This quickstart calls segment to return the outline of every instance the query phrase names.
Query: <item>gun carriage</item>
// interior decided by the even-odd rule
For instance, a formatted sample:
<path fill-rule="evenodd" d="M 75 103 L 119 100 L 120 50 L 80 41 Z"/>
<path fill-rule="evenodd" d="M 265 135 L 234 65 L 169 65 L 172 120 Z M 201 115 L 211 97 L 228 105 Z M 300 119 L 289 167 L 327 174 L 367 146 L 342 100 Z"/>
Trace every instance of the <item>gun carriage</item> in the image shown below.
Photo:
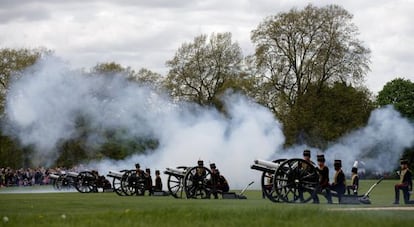
<path fill-rule="evenodd" d="M 166 168 L 166 171 L 163 172 L 168 175 L 168 179 L 167 184 L 169 192 L 173 197 L 178 198 L 182 198 L 184 191 L 186 198 L 207 198 L 210 196 L 212 188 L 210 183 L 211 175 L 211 170 L 203 166 L 199 165 L 194 167 L 188 167 L 180 166 L 176 168 Z"/>
<path fill-rule="evenodd" d="M 262 193 L 270 200 L 274 202 L 286 202 L 290 203 L 299 202 L 307 202 L 312 199 L 312 195 L 317 188 L 319 177 L 317 170 L 310 162 L 302 159 L 279 159 L 273 161 L 255 160 L 251 168 L 262 172 L 261 181 Z"/>
<path fill-rule="evenodd" d="M 83 193 L 98 192 L 100 187 L 103 191 L 112 190 L 112 187 L 109 181 L 103 176 L 99 176 L 99 174 L 95 171 L 83 171 L 78 173 L 74 172 L 69 172 L 67 173 L 67 177 L 73 179 L 73 184 L 77 191 Z"/>
<path fill-rule="evenodd" d="M 136 172 L 136 170 L 123 170 L 119 172 L 117 171 L 112 171 L 111 169 L 107 175 L 108 177 L 112 177 L 113 178 L 112 183 L 114 191 L 120 196 L 131 196 L 135 194 L 138 195 L 143 195 L 145 190 L 145 179 L 141 176 L 139 176 Z"/>
<path fill-rule="evenodd" d="M 69 190 L 73 188 L 74 186 L 74 178 L 69 176 L 67 172 L 63 171 L 61 171 L 61 172 L 49 174 L 49 178 L 53 181 L 53 188 L 56 190 Z"/>

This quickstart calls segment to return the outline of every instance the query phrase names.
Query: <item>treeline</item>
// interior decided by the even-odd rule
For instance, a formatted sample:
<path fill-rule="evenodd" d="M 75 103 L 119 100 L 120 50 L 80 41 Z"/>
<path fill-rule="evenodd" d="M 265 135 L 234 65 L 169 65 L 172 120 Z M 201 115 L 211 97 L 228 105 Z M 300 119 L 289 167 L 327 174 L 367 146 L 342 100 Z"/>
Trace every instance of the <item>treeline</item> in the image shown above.
<path fill-rule="evenodd" d="M 100 75 L 118 73 L 127 77 L 130 81 L 142 84 L 167 93 L 174 99 L 191 102 L 204 106 L 214 107 L 225 114 L 226 110 L 221 98 L 228 89 L 244 94 L 270 109 L 282 123 L 287 146 L 294 144 L 305 144 L 323 149 L 332 141 L 352 130 L 365 125 L 372 110 L 380 106 L 392 104 L 406 117 L 414 119 L 414 85 L 410 80 L 397 79 L 388 83 L 376 98 L 363 84 L 364 78 L 369 70 L 370 50 L 364 46 L 362 41 L 357 39 L 358 29 L 352 22 L 352 15 L 340 6 L 334 5 L 319 7 L 309 5 L 302 10 L 294 9 L 264 19 L 252 32 L 251 40 L 256 49 L 252 55 L 244 56 L 238 43 L 233 41 L 231 32 L 196 36 L 193 41 L 181 45 L 166 65 L 169 70 L 166 76 L 144 68 L 137 70 L 112 62 L 99 63 L 87 72 Z M 67 141 L 63 141 L 58 145 L 59 155 L 56 159 L 56 165 L 71 166 L 83 161 L 108 157 L 114 159 L 122 159 L 130 155 L 157 148 L 158 142 L 153 138 L 125 138 L 117 135 L 123 131 L 104 131 L 107 142 L 99 147 L 88 147 L 81 132 L 79 137 Z M 19 77 L 22 71 L 42 57 L 54 53 L 46 49 L 11 49 L 5 48 L 0 50 L 0 112 L 4 118 L 4 107 L 10 81 Z M 8 166 L 15 168 L 31 166 L 30 155 L 33 151 L 32 147 L 22 147 L 16 139 L 4 134 L 2 129 L 0 140 L 0 166 Z M 79 119 L 79 130 L 87 134 L 87 119 Z"/>

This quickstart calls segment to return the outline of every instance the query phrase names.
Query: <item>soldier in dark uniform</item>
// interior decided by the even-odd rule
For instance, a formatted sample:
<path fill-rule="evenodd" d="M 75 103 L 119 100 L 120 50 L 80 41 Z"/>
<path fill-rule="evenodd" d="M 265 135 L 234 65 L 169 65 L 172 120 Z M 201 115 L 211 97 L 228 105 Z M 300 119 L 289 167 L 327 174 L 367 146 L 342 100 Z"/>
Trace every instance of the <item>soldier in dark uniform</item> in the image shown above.
<path fill-rule="evenodd" d="M 306 171 L 310 168 L 312 167 L 309 165 L 314 163 L 311 160 L 311 151 L 307 149 L 303 151 L 303 159 L 310 163 L 302 162 L 300 164 L 300 169 L 305 172 Z M 299 188 L 298 190 L 299 196 L 299 200 L 302 202 L 304 202 L 304 198 L 303 193 L 304 192 L 307 190 L 303 188 Z"/>
<path fill-rule="evenodd" d="M 142 181 L 144 181 L 144 177 L 145 173 L 144 171 L 140 169 L 140 165 L 141 164 L 137 163 L 135 165 L 135 172 L 133 176 L 132 175 L 130 181 L 129 179 L 129 184 L 130 184 L 134 185 L 135 189 L 135 194 L 138 195 L 144 195 L 145 191 L 145 186 L 143 189 L 142 186 Z"/>
<path fill-rule="evenodd" d="M 317 155 L 318 168 L 317 168 L 319 176 L 319 184 L 318 184 L 316 189 L 313 194 L 313 203 L 319 203 L 319 199 L 317 195 L 317 193 L 321 193 L 324 189 L 326 193 L 325 196 L 329 204 L 332 204 L 332 199 L 329 187 L 329 169 L 325 164 L 325 159 L 324 155 Z"/>
<path fill-rule="evenodd" d="M 217 168 L 216 171 L 219 176 L 218 184 L 217 186 L 217 190 L 221 192 L 221 193 L 225 192 L 229 192 L 229 186 L 227 181 L 223 175 L 221 175 L 219 170 Z"/>
<path fill-rule="evenodd" d="M 151 172 L 149 168 L 147 168 L 144 175 L 145 185 L 145 190 L 148 190 L 149 192 L 149 196 L 153 195 L 153 185 L 152 181 Z"/>
<path fill-rule="evenodd" d="M 209 189 L 207 197 L 210 198 L 210 194 L 213 194 L 214 198 L 217 199 L 218 199 L 218 185 L 220 176 L 217 170 L 215 163 L 211 163 L 210 166 L 211 173 L 211 177 L 207 182 L 207 186 Z"/>
<path fill-rule="evenodd" d="M 412 191 L 412 174 L 409 168 L 408 167 L 408 160 L 404 159 L 403 158 L 400 162 L 401 171 L 400 172 L 400 182 L 397 184 L 395 184 L 395 200 L 394 204 L 399 204 L 400 196 L 400 190 L 402 190 L 405 204 L 413 204 L 414 202 L 414 201 L 410 201 L 410 191 Z"/>
<path fill-rule="evenodd" d="M 342 170 L 342 167 L 341 160 L 335 160 L 334 163 L 335 173 L 334 177 L 334 181 L 330 186 L 330 190 L 336 192 L 337 194 L 339 203 L 341 203 L 342 196 L 345 194 L 346 186 L 346 181 L 345 176 Z"/>
<path fill-rule="evenodd" d="M 352 190 L 354 196 L 358 194 L 359 182 L 358 170 L 357 167 L 353 167 L 351 171 L 352 172 L 351 181 L 351 185 L 348 185 L 347 188 L 347 194 L 350 195 Z"/>
<path fill-rule="evenodd" d="M 154 190 L 158 192 L 162 191 L 163 185 L 162 186 L 162 181 L 160 176 L 160 172 L 161 171 L 157 170 L 155 172 L 155 185 Z"/>

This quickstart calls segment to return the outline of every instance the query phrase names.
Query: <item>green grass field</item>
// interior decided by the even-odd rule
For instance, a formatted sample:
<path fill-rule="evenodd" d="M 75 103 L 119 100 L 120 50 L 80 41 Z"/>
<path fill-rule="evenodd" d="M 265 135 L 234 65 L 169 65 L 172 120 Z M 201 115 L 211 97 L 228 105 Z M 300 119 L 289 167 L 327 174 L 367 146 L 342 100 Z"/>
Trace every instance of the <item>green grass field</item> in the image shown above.
<path fill-rule="evenodd" d="M 397 206 L 391 204 L 394 199 L 393 185 L 397 182 L 393 180 L 384 180 L 370 194 L 372 205 L 341 205 L 337 204 L 329 205 L 321 198 L 321 204 L 297 204 L 273 203 L 266 199 L 261 199 L 261 191 L 246 191 L 247 200 L 199 200 L 177 199 L 170 197 L 139 197 L 135 196 L 129 197 L 121 197 L 113 193 L 100 193 L 82 194 L 77 192 L 63 193 L 1 193 L 4 192 L 12 192 L 17 189 L 0 189 L 0 218 L 7 217 L 9 222 L 0 221 L 0 226 L 273 226 L 277 225 L 284 226 L 412 226 L 414 222 L 414 210 L 341 210 L 336 208 L 360 208 L 389 207 L 414 208 L 414 206 L 401 205 Z M 376 181 L 372 180 L 363 180 L 361 184 L 361 193 L 365 192 Z M 337 202 L 336 197 L 333 202 Z"/>

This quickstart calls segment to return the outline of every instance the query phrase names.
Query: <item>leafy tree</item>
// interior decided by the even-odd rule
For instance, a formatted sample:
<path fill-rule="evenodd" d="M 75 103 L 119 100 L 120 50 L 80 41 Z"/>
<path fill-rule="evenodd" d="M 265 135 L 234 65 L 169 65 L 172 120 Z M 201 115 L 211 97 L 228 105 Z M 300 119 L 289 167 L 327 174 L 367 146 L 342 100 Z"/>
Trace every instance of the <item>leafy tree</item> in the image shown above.
<path fill-rule="evenodd" d="M 414 120 L 414 83 L 407 79 L 397 78 L 385 84 L 382 90 L 378 94 L 377 99 L 377 103 L 379 106 L 383 106 L 391 104 L 404 116 Z"/>
<path fill-rule="evenodd" d="M 330 5 L 320 8 L 309 5 L 302 10 L 293 9 L 286 13 L 281 13 L 265 19 L 252 33 L 252 40 L 256 47 L 255 56 L 255 62 L 262 78 L 263 91 L 269 99 L 261 101 L 277 113 L 283 108 L 291 108 L 308 90 L 311 85 L 321 92 L 327 85 L 331 85 L 337 82 L 344 82 L 351 84 L 358 85 L 364 77 L 369 68 L 369 50 L 363 46 L 361 41 L 356 38 L 358 33 L 356 27 L 351 21 L 353 16 L 340 6 Z"/>
<path fill-rule="evenodd" d="M 165 83 L 166 88 L 170 91 L 172 96 L 178 99 L 196 102 L 201 105 L 214 105 L 219 101 L 219 97 L 226 86 L 229 87 L 230 81 L 235 80 L 240 76 L 241 66 L 243 57 L 239 45 L 231 40 L 231 33 L 219 33 L 217 34 L 212 34 L 208 40 L 207 35 L 202 35 L 195 37 L 193 42 L 189 43 L 184 43 L 178 50 L 173 58 L 166 63 L 170 68 Z"/>
<path fill-rule="evenodd" d="M 0 50 L 0 105 L 1 113 L 3 113 L 4 101 L 7 94 L 7 91 L 9 87 L 9 84 L 13 77 L 19 76 L 22 71 L 28 67 L 32 65 L 40 58 L 44 55 L 51 54 L 51 51 L 43 48 L 35 49 L 15 49 L 5 48 Z"/>

